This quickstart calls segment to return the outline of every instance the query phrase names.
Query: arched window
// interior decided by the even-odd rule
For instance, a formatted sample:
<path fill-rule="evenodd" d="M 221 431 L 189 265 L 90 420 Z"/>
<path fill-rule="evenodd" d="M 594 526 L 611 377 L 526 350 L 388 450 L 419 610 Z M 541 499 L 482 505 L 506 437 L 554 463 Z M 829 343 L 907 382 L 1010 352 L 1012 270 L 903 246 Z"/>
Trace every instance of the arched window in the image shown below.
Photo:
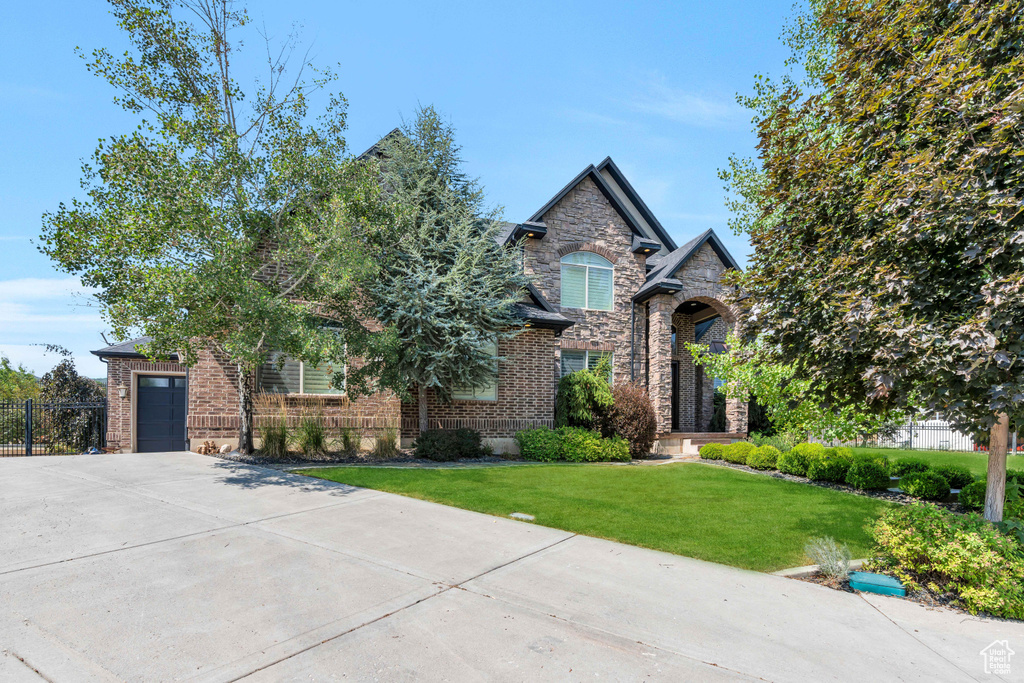
<path fill-rule="evenodd" d="M 560 303 L 562 307 L 602 310 L 613 310 L 613 264 L 597 254 L 585 250 L 565 255 L 561 260 L 561 294 Z"/>

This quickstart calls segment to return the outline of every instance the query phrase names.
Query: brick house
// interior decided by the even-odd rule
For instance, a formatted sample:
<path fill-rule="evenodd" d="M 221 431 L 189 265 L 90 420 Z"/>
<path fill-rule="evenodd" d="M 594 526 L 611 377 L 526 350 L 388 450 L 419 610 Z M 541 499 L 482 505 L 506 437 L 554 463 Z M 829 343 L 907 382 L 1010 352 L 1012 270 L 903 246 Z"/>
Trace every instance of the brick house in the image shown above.
<path fill-rule="evenodd" d="M 496 385 L 480 390 L 456 393 L 448 404 L 429 396 L 430 427 L 476 429 L 500 451 L 514 448 L 513 434 L 521 428 L 553 424 L 556 385 L 561 374 L 596 364 L 603 355 L 611 357 L 614 382 L 636 381 L 648 387 L 656 411 L 662 447 L 676 448 L 710 439 L 740 438 L 746 431 L 746 404 L 727 400 L 726 434 L 706 434 L 711 417 L 714 381 L 695 366 L 683 344 L 698 340 L 721 348 L 728 331 L 737 325 L 737 311 L 725 303 L 731 291 L 719 281 L 724 271 L 739 267 L 711 229 L 678 247 L 610 158 L 586 168 L 526 221 L 506 224 L 499 238 L 507 247 L 522 249 L 524 267 L 534 282 L 517 308 L 525 330 L 515 338 L 502 341 L 496 353 L 501 359 Z M 127 451 L 179 450 L 211 440 L 218 444 L 237 442 L 237 396 L 234 367 L 207 350 L 190 369 L 173 357 L 168 362 L 150 363 L 135 347 L 147 340 L 137 339 L 94 351 L 108 365 L 108 445 Z M 370 437 L 383 427 L 399 428 L 404 445 L 415 437 L 418 423 L 416 403 L 403 403 L 388 391 L 350 401 L 343 391 L 329 387 L 323 371 L 289 359 L 282 368 L 268 364 L 259 374 L 259 391 L 281 395 L 291 414 L 297 415 L 314 397 L 329 427 L 354 426 Z"/>

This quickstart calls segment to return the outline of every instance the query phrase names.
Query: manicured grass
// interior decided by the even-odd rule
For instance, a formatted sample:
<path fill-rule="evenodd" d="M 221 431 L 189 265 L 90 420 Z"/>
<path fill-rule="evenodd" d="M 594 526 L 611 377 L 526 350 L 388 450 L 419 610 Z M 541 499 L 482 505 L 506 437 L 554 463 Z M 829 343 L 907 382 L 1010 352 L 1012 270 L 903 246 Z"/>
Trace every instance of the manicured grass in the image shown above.
<path fill-rule="evenodd" d="M 985 478 L 987 470 L 987 452 L 920 451 L 883 448 L 854 448 L 854 453 L 871 454 L 882 454 L 888 456 L 890 462 L 903 458 L 915 458 L 927 461 L 933 466 L 951 464 L 966 466 L 977 478 Z M 1024 469 L 1024 455 L 1011 455 L 1007 456 L 1007 468 L 1012 469 Z"/>
<path fill-rule="evenodd" d="M 869 555 L 870 541 L 864 526 L 880 514 L 887 502 L 720 467 L 697 464 L 627 467 L 592 465 L 556 465 L 451 469 L 425 469 L 350 467 L 308 470 L 304 474 L 358 486 L 400 494 L 504 517 L 515 511 L 534 515 L 538 524 L 739 567 L 767 572 L 808 563 L 802 550 L 809 538 L 828 535 L 848 545 L 855 558 Z"/>

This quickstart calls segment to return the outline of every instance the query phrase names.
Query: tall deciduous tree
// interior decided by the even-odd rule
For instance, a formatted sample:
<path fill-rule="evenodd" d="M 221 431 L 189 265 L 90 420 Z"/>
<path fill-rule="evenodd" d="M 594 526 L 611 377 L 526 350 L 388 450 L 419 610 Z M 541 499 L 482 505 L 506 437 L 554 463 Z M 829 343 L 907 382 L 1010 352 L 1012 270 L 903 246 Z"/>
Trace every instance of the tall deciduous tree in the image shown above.
<path fill-rule="evenodd" d="M 1018 2 L 940 2 L 936 0 L 816 1 L 799 26 L 802 55 L 816 55 L 808 83 L 789 81 L 760 90 L 754 99 L 761 167 L 733 185 L 748 208 L 744 222 L 756 251 L 740 283 L 747 293 L 748 335 L 760 336 L 827 400 L 839 405 L 863 402 L 876 409 L 924 409 L 972 432 L 992 429 L 985 517 L 996 522 L 1001 518 L 1005 477 L 1007 420 L 1019 421 L 1024 403 L 1024 219 L 1024 22 Z"/>
<path fill-rule="evenodd" d="M 115 102 L 141 120 L 136 131 L 101 141 L 90 162 L 83 165 L 85 200 L 77 199 L 44 216 L 43 249 L 65 271 L 81 275 L 83 282 L 98 289 L 103 313 L 120 339 L 138 332 L 153 338 L 143 351 L 154 359 L 176 352 L 190 365 L 208 347 L 238 371 L 239 450 L 253 450 L 252 397 L 256 369 L 275 350 L 318 362 L 328 359 L 343 367 L 345 353 L 359 353 L 373 338 L 362 326 L 355 296 L 361 281 L 376 270 L 369 247 L 379 242 L 376 226 L 385 224 L 374 165 L 351 161 L 343 137 L 346 103 L 340 96 L 330 97 L 324 115 L 309 123 L 309 95 L 334 79 L 302 62 L 286 82 L 291 39 L 276 56 L 267 40 L 266 78 L 248 98 L 235 80 L 236 34 L 250 19 L 229 0 L 111 0 L 112 13 L 132 46 L 122 57 L 102 48 L 86 57 L 88 68 L 118 90 Z M 348 392 L 357 392 L 374 369 L 371 363 L 348 374 Z M 321 324 L 322 316 L 333 319 L 330 331 Z"/>
<path fill-rule="evenodd" d="M 453 128 L 431 107 L 418 109 L 415 121 L 385 140 L 381 148 L 384 185 L 397 223 L 396 239 L 388 246 L 379 278 L 371 287 L 377 319 L 395 334 L 394 352 L 384 364 L 382 382 L 404 396 L 412 384 L 418 388 L 419 431 L 428 429 L 427 392 L 432 388 L 444 401 L 457 388 L 481 388 L 496 380 L 498 360 L 494 354 L 495 343 L 518 334 L 523 326 L 513 310 L 529 280 L 523 273 L 517 251 L 500 246 L 496 240 L 500 227 L 497 212 L 485 210 L 483 192 L 476 180 L 467 178 Z"/>

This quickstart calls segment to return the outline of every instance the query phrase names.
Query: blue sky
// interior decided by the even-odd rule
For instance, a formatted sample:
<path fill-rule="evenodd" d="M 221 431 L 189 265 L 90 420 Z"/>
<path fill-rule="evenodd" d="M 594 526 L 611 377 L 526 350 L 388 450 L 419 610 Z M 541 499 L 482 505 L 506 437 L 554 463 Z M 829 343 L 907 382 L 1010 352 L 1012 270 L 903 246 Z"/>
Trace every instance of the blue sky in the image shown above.
<path fill-rule="evenodd" d="M 734 102 L 736 93 L 749 93 L 755 73 L 780 73 L 785 52 L 778 38 L 792 0 L 652 2 L 351 2 L 254 0 L 247 5 L 252 18 L 279 39 L 296 28 L 316 64 L 331 66 L 340 77 L 337 87 L 350 101 L 348 141 L 353 152 L 361 151 L 412 113 L 417 103 L 436 105 L 456 126 L 470 173 L 481 178 L 491 202 L 503 206 L 508 220 L 524 220 L 586 166 L 611 155 L 678 243 L 712 227 L 742 263 L 750 246 L 727 229 L 722 186 L 716 175 L 731 153 L 753 155 L 755 142 L 747 113 Z M 41 375 L 58 360 L 37 345 L 54 342 L 72 350 L 82 373 L 104 376 L 104 367 L 88 351 L 103 346 L 104 322 L 77 281 L 55 270 L 31 242 L 39 234 L 42 214 L 80 194 L 80 165 L 102 137 L 130 130 L 135 121 L 112 103 L 112 89 L 88 73 L 73 49 L 107 46 L 119 52 L 125 45 L 103 1 L 46 2 L 46 11 L 27 3 L 5 3 L 0 12 L 0 61 L 8 66 L 0 80 L 0 254 L 0 352 Z M 259 67 L 260 38 L 250 31 L 236 65 Z"/>

